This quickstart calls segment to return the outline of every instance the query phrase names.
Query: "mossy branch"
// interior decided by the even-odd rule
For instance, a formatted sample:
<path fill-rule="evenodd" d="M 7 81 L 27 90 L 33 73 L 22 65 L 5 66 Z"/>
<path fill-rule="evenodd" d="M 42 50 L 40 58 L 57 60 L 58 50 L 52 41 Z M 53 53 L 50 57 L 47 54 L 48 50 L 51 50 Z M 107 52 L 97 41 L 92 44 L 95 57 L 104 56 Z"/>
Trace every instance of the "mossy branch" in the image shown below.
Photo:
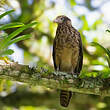
<path fill-rule="evenodd" d="M 54 89 L 61 89 L 70 91 L 80 93 L 88 94 L 101 95 L 106 96 L 110 96 L 110 79 L 103 79 L 99 77 L 93 78 L 92 77 L 86 78 L 76 78 L 73 76 L 66 73 L 58 72 L 58 73 L 48 67 L 41 67 L 37 66 L 36 68 L 31 68 L 27 65 L 23 65 L 16 63 L 12 63 L 10 64 L 0 65 L 0 78 L 3 79 L 8 79 L 25 83 L 29 83 L 27 84 L 35 86 L 38 85 L 43 86 Z"/>

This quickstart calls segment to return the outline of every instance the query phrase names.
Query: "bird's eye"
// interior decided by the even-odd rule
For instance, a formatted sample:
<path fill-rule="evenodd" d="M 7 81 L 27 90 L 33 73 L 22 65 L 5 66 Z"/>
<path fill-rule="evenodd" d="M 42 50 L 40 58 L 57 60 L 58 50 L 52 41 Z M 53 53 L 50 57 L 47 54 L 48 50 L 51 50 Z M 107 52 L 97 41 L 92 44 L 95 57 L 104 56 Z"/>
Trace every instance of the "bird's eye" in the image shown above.
<path fill-rule="evenodd" d="M 64 20 L 64 18 L 61 18 L 61 20 Z"/>

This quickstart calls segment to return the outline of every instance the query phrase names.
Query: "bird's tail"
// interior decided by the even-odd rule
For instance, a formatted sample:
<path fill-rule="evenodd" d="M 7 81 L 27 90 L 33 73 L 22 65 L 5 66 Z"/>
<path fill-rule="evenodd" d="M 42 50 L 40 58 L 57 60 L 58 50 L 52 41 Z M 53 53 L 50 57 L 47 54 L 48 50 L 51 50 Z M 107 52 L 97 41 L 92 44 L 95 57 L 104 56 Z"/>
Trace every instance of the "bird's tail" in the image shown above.
<path fill-rule="evenodd" d="M 60 104 L 64 107 L 68 107 L 72 94 L 72 92 L 70 91 L 61 90 L 60 95 Z"/>

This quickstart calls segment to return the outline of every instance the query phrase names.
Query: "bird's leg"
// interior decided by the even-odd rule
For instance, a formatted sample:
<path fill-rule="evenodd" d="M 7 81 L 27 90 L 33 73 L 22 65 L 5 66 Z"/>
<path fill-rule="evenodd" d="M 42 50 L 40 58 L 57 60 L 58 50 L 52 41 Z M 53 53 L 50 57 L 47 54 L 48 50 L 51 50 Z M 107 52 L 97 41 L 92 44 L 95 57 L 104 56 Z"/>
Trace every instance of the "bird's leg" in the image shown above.
<path fill-rule="evenodd" d="M 57 68 L 55 72 L 55 75 L 58 75 L 59 73 L 59 68 Z"/>
<path fill-rule="evenodd" d="M 73 67 L 71 70 L 71 74 L 73 77 L 74 78 L 78 78 L 78 74 L 73 71 Z"/>
<path fill-rule="evenodd" d="M 76 73 L 74 73 L 73 76 L 74 78 L 78 78 L 78 74 Z"/>

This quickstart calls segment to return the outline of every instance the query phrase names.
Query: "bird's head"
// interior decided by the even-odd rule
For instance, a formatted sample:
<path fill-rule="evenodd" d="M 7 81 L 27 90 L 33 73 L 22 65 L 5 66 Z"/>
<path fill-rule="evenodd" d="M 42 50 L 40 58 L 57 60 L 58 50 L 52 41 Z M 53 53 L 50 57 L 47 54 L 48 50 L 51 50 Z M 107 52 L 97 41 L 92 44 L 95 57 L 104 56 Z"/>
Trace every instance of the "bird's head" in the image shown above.
<path fill-rule="evenodd" d="M 70 24 L 71 24 L 71 20 L 66 16 L 62 15 L 57 17 L 56 18 L 53 22 L 59 24 L 65 23 Z"/>

